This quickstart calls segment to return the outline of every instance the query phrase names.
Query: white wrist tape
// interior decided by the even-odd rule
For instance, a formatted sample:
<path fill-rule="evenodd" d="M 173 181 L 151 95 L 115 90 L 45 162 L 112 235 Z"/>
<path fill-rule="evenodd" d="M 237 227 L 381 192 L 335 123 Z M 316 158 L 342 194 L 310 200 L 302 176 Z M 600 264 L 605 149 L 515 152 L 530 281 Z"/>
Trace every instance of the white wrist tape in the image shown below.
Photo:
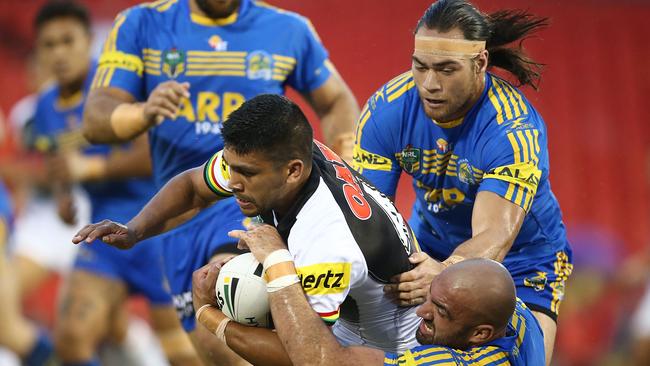
<path fill-rule="evenodd" d="M 291 274 L 293 275 L 288 275 L 280 277 L 271 281 L 271 282 L 267 283 L 267 292 L 272 293 L 280 290 L 284 288 L 300 282 L 300 277 L 296 274 Z"/>
<path fill-rule="evenodd" d="M 264 261 L 263 266 L 264 270 L 265 270 L 274 265 L 279 263 L 286 262 L 293 262 L 293 257 L 290 252 L 286 249 L 280 249 L 270 253 Z"/>
<path fill-rule="evenodd" d="M 209 308 L 214 306 L 210 305 L 212 304 L 205 304 L 199 308 L 196 312 L 195 314 L 195 318 L 197 322 L 201 322 L 199 320 L 201 314 Z"/>
<path fill-rule="evenodd" d="M 214 334 L 218 337 L 217 338 L 225 344 L 227 344 L 226 340 L 225 331 L 228 324 L 231 320 L 230 318 L 226 317 L 219 323 L 219 324 Z"/>

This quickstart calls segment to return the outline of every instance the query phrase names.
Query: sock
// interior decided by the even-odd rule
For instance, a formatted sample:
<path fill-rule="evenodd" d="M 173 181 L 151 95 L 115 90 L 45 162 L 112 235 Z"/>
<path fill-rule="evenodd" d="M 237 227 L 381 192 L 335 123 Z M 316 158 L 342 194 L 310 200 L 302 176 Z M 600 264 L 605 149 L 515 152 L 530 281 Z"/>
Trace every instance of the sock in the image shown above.
<path fill-rule="evenodd" d="M 43 329 L 39 329 L 37 337 L 34 346 L 25 358 L 24 363 L 27 366 L 43 366 L 49 359 L 53 357 L 54 350 L 52 342 L 47 333 Z"/>

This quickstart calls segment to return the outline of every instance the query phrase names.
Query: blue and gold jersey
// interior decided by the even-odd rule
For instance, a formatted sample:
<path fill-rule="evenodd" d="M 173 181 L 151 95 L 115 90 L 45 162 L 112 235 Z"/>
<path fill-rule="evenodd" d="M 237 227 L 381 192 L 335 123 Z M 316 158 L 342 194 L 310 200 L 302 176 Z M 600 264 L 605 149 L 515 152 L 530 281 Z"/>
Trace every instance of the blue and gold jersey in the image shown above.
<path fill-rule="evenodd" d="M 130 8 L 119 15 L 105 44 L 93 87 L 115 87 L 126 91 L 143 102 L 158 84 L 171 80 L 190 83 L 190 98 L 182 100 L 177 118 L 166 121 L 149 131 L 156 184 L 161 185 L 182 171 L 201 165 L 224 146 L 220 135 L 221 125 L 228 115 L 246 100 L 263 93 L 282 94 L 287 84 L 305 94 L 321 86 L 332 75 L 327 53 L 308 20 L 296 14 L 269 6 L 261 2 L 242 0 L 238 11 L 227 18 L 215 20 L 191 13 L 188 0 L 163 0 Z"/>
<path fill-rule="evenodd" d="M 505 336 L 481 346 L 473 347 L 466 351 L 433 345 L 427 345 L 416 347 L 402 354 L 386 353 L 384 361 L 384 366 L 412 366 L 416 365 L 463 366 L 541 366 L 545 365 L 545 355 L 543 334 L 539 325 L 531 311 L 518 299 L 515 311 L 507 328 Z"/>
<path fill-rule="evenodd" d="M 38 97 L 33 124 L 35 149 L 44 153 L 57 150 L 80 150 L 86 155 L 108 155 L 112 147 L 108 145 L 90 145 L 82 138 L 81 129 L 82 113 L 87 92 L 94 73 L 94 65 L 92 65 L 84 86 L 80 92 L 68 98 L 61 98 L 60 89 L 56 84 L 42 93 Z M 81 185 L 88 193 L 92 208 L 91 219 L 94 223 L 105 218 L 121 222 L 126 222 L 139 211 L 155 192 L 155 187 L 152 179 L 133 178 L 122 180 L 109 180 L 98 182 L 89 182 Z M 119 148 L 129 148 L 125 145 Z"/>
<path fill-rule="evenodd" d="M 9 193 L 8 192 L 2 181 L 0 181 L 0 250 L 7 244 L 11 230 L 13 219 L 13 210 Z M 0 253 L 0 255 L 4 255 L 4 253 Z"/>
<path fill-rule="evenodd" d="M 413 217 L 424 222 L 433 235 L 429 241 L 418 237 L 422 248 L 431 255 L 441 260 L 447 258 L 457 246 L 472 237 L 471 224 L 473 206 L 478 192 L 483 191 L 493 192 L 521 207 L 527 215 L 507 259 L 546 255 L 563 249 L 568 245 L 559 207 L 550 187 L 546 128 L 542 119 L 522 93 L 505 81 L 491 74 L 486 73 L 485 88 L 479 100 L 463 118 L 440 124 L 425 115 L 411 71 L 392 79 L 372 96 L 362 111 L 358 126 L 354 154 L 354 166 L 384 193 L 393 196 L 402 170 L 412 176 L 416 195 Z"/>

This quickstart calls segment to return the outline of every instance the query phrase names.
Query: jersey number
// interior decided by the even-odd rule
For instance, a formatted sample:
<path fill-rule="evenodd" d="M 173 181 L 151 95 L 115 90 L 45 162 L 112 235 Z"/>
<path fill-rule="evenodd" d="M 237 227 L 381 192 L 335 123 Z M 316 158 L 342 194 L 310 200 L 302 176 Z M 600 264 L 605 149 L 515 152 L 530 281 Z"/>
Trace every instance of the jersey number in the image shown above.
<path fill-rule="evenodd" d="M 338 156 L 326 146 L 317 141 L 315 142 L 327 160 L 332 163 L 332 164 L 335 169 L 337 178 L 345 182 L 343 185 L 343 191 L 347 202 L 351 210 L 358 219 L 365 220 L 371 217 L 372 213 L 372 209 L 365 198 L 359 185 L 350 171 L 345 165 L 339 156 Z"/>

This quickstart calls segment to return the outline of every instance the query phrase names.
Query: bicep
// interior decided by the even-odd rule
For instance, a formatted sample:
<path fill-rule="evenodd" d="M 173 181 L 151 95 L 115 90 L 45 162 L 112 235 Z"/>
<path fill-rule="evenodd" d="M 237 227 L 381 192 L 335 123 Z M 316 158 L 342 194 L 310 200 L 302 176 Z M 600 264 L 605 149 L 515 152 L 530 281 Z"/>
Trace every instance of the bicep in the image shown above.
<path fill-rule="evenodd" d="M 301 93 L 309 103 L 316 113 L 321 117 L 330 110 L 331 107 L 339 100 L 344 99 L 352 104 L 356 106 L 356 102 L 348 86 L 338 73 L 334 71 L 321 86 L 307 93 Z"/>

